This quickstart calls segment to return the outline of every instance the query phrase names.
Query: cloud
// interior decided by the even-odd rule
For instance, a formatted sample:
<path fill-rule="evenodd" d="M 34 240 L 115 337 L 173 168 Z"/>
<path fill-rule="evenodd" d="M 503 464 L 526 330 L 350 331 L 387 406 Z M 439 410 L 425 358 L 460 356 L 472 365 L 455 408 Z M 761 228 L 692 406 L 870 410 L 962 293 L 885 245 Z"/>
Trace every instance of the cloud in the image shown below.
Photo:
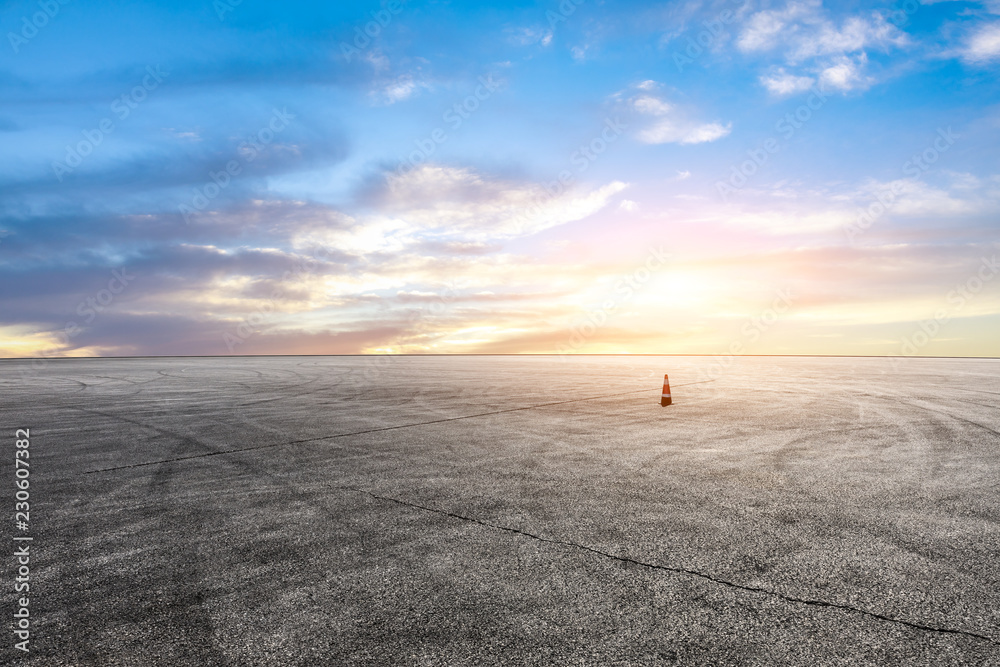
<path fill-rule="evenodd" d="M 418 167 L 404 174 L 394 173 L 388 175 L 383 187 L 373 195 L 373 202 L 383 214 L 402 220 L 411 234 L 419 234 L 427 238 L 454 237 L 477 241 L 509 238 L 530 235 L 555 226 L 583 219 L 605 207 L 613 196 L 626 188 L 625 183 L 615 181 L 591 190 L 563 186 L 557 182 L 548 188 L 541 184 L 490 178 L 472 169 L 431 164 Z"/>
<path fill-rule="evenodd" d="M 663 116 L 671 112 L 675 107 L 667 102 L 650 95 L 635 98 L 632 103 L 634 108 L 642 114 Z"/>
<path fill-rule="evenodd" d="M 965 174 L 954 174 L 948 187 L 934 186 L 924 181 L 913 179 L 898 179 L 890 181 L 869 180 L 858 187 L 852 195 L 853 200 L 866 209 L 881 197 L 888 201 L 888 193 L 895 194 L 884 215 L 884 220 L 888 222 L 902 219 L 919 220 L 933 220 L 937 225 L 948 226 L 953 221 L 961 220 L 963 224 L 968 224 L 975 215 L 995 215 L 1000 213 L 1000 203 L 988 189 L 988 183 Z"/>
<path fill-rule="evenodd" d="M 500 243 L 585 218 L 608 207 L 627 186 L 619 180 L 589 187 L 492 177 L 470 168 L 426 164 L 405 174 L 390 174 L 375 188 L 359 193 L 350 212 L 325 204 L 281 198 L 249 198 L 219 207 L 197 225 L 181 225 L 173 213 L 116 214 L 80 211 L 69 216 L 31 216 L 15 222 L 0 251 L 34 259 L 30 263 L 0 261 L 0 327 L 7 326 L 0 348 L 8 354 L 226 354 L 222 337 L 255 312 L 270 313 L 239 349 L 239 353 L 359 352 L 385 348 L 425 352 L 477 318 L 495 316 L 503 303 L 545 304 L 572 287 L 591 267 L 563 262 L 553 264 L 504 252 Z M 93 321 L 79 320 L 77 306 L 107 286 L 111 269 L 123 267 L 137 278 Z M 406 314 L 445 290 L 457 277 L 469 277 L 458 292 L 450 293 L 448 314 L 411 321 Z M 70 341 L 58 335 L 71 319 L 85 325 Z M 444 346 L 473 343 L 461 337 Z M 528 320 L 535 316 L 526 311 L 517 317 Z"/>
<path fill-rule="evenodd" d="M 215 119 L 213 128 L 200 130 L 201 141 L 179 141 L 166 130 L 161 132 L 141 131 L 129 138 L 139 143 L 136 150 L 118 156 L 107 139 L 91 155 L 58 182 L 53 172 L 52 160 L 63 160 L 65 149 L 44 157 L 39 162 L 0 174 L 0 210 L 8 214 L 20 210 L 33 218 L 66 215 L 71 212 L 100 213 L 105 217 L 115 217 L 123 211 L 138 211 L 145 215 L 160 215 L 169 210 L 180 218 L 180 204 L 192 207 L 195 191 L 204 192 L 206 187 L 215 194 L 194 217 L 200 225 L 220 211 L 247 201 L 266 188 L 266 180 L 280 175 L 322 166 L 330 166 L 346 158 L 348 141 L 339 128 L 329 127 L 329 131 L 316 133 L 325 121 L 289 109 L 289 123 L 278 134 L 270 131 L 269 122 L 274 116 L 272 109 L 253 107 L 226 121 Z M 239 172 L 226 178 L 224 187 L 217 188 L 212 176 L 224 171 L 229 161 L 235 161 Z M 272 141 L 252 147 L 247 138 L 258 137 L 263 130 L 271 133 Z M 124 141 L 134 126 L 126 126 L 112 136 Z M 54 141 L 63 141 L 58 127 L 52 130 Z"/>
<path fill-rule="evenodd" d="M 652 144 L 677 143 L 683 145 L 710 142 L 726 136 L 731 132 L 731 124 L 723 125 L 717 122 L 701 124 L 679 123 L 670 119 L 665 119 L 644 130 L 640 131 L 637 136 L 641 142 Z"/>
<path fill-rule="evenodd" d="M 361 221 L 343 214 L 335 214 L 340 223 L 336 226 L 325 226 L 321 228 L 309 228 L 295 235 L 292 240 L 293 247 L 300 249 L 321 246 L 335 248 L 343 252 L 360 257 L 378 253 L 396 253 L 404 250 L 419 240 L 412 235 L 410 226 L 400 219 L 369 217 Z"/>
<path fill-rule="evenodd" d="M 979 65 L 984 65 L 1000 58 L 1000 22 L 994 22 L 982 26 L 970 36 L 961 54 L 962 58 L 967 62 Z"/>
<path fill-rule="evenodd" d="M 529 46 L 535 44 L 539 44 L 544 47 L 550 46 L 553 36 L 552 30 L 536 26 L 534 27 L 508 28 L 505 31 L 510 42 L 519 46 Z"/>
<path fill-rule="evenodd" d="M 745 52 L 758 52 L 783 47 L 789 59 L 794 62 L 825 55 L 840 55 L 859 52 L 870 47 L 900 46 L 906 43 L 906 36 L 881 15 L 873 12 L 869 17 L 853 16 L 846 18 L 839 27 L 824 15 L 821 1 L 814 0 L 801 2 L 790 2 L 782 10 L 763 10 L 748 17 L 736 45 Z"/>
<path fill-rule="evenodd" d="M 820 1 L 811 0 L 802 2 L 790 2 L 782 9 L 760 11 L 749 17 L 736 44 L 742 52 L 760 54 L 779 49 L 785 64 L 774 72 L 760 77 L 760 82 L 774 95 L 789 95 L 808 90 L 816 80 L 823 87 L 844 92 L 870 86 L 875 80 L 864 74 L 868 59 L 866 50 L 874 48 L 882 50 L 903 46 L 908 43 L 907 35 L 885 20 L 881 14 L 874 12 L 867 16 L 849 16 L 839 25 L 826 16 Z M 789 72 L 785 68 L 801 70 Z"/>
<path fill-rule="evenodd" d="M 799 60 L 820 56 L 839 56 L 850 53 L 858 53 L 869 47 L 886 48 L 892 46 L 904 46 L 907 41 L 906 35 L 889 23 L 880 14 L 873 14 L 871 18 L 849 17 L 839 29 L 833 23 L 825 20 L 818 23 L 813 31 L 808 31 L 795 46 L 792 57 Z"/>
<path fill-rule="evenodd" d="M 491 340 L 483 342 L 476 341 L 474 348 L 468 351 L 477 354 L 552 354 L 561 350 L 568 349 L 575 332 L 563 327 L 545 327 L 530 326 L 513 330 L 509 330 Z M 640 345 L 649 350 L 661 349 L 664 338 L 664 331 L 637 331 L 611 326 L 606 326 L 598 329 L 586 342 L 586 346 L 573 352 L 607 352 L 616 353 Z"/>
<path fill-rule="evenodd" d="M 783 68 L 779 68 L 776 72 L 770 75 L 760 76 L 761 83 L 773 94 L 781 96 L 789 95 L 808 90 L 812 87 L 816 80 L 808 76 L 798 76 L 788 73 Z"/>
<path fill-rule="evenodd" d="M 417 89 L 419 87 L 411 75 L 403 75 L 383 87 L 377 92 L 376 97 L 380 103 L 388 106 L 411 97 Z"/>
<path fill-rule="evenodd" d="M 744 27 L 737 41 L 737 46 L 744 51 L 761 51 L 770 49 L 794 36 L 802 29 L 798 22 L 816 22 L 816 11 L 822 6 L 818 1 L 790 2 L 782 10 L 765 10 L 753 14 L 745 20 Z"/>
<path fill-rule="evenodd" d="M 653 144 L 675 143 L 682 144 L 694 144 L 714 141 L 729 134 L 731 130 L 731 123 L 724 125 L 718 122 L 707 123 L 693 120 L 687 114 L 678 109 L 672 104 L 654 95 L 644 93 L 630 99 L 630 105 L 633 110 L 641 115 L 656 118 L 637 133 L 637 138 L 644 143 Z M 645 82 L 639 85 L 645 85 L 650 82 Z"/>
<path fill-rule="evenodd" d="M 845 92 L 853 89 L 866 88 L 875 80 L 863 75 L 862 70 L 867 59 L 863 54 L 855 60 L 845 57 L 840 58 L 836 63 L 823 68 L 819 75 L 820 86 L 824 90 L 836 89 Z"/>
<path fill-rule="evenodd" d="M 859 183 L 840 183 L 813 191 L 783 188 L 768 190 L 745 191 L 744 202 L 717 209 L 707 218 L 727 226 L 744 228 L 771 235 L 821 235 L 831 232 L 841 232 L 856 225 L 862 213 L 875 210 L 874 222 L 866 222 L 865 233 L 880 236 L 883 231 L 897 233 L 902 229 L 915 230 L 928 225 L 938 230 L 959 226 L 969 229 L 978 224 L 986 226 L 1000 213 L 1000 205 L 989 179 L 973 179 L 967 174 L 954 174 L 947 185 L 934 185 L 922 180 L 907 178 L 884 181 L 869 179 Z"/>

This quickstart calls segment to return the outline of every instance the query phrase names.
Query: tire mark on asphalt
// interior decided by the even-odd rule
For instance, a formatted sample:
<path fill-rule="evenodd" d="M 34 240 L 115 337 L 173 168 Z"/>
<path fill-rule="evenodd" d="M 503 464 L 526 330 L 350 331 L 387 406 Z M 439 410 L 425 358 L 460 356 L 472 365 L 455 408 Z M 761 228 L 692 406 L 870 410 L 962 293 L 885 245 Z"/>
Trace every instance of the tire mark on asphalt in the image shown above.
<path fill-rule="evenodd" d="M 332 488 L 348 490 L 382 500 L 480 525 L 484 527 L 519 535 L 531 539 L 546 543 L 578 549 L 630 565 L 634 565 L 651 569 L 692 576 L 738 590 L 766 595 L 794 603 L 810 606 L 830 608 L 846 611 L 924 631 L 958 635 L 981 640 L 1000 647 L 1000 641 L 988 636 L 965 630 L 937 627 L 888 616 L 852 606 L 822 600 L 796 597 L 768 589 L 736 583 L 713 575 L 685 568 L 651 563 L 609 553 L 580 543 L 545 537 L 514 528 L 462 515 L 456 513 L 374 493 L 364 489 L 348 486 L 340 486 Z"/>
<path fill-rule="evenodd" d="M 237 408 L 244 408 L 282 400 L 286 400 L 298 398 L 316 393 L 331 388 L 322 385 L 321 387 L 296 394 L 288 395 L 284 395 L 243 403 L 237 406 Z M 282 391 L 291 388 L 297 388 L 312 384 L 318 381 L 321 378 L 317 377 L 312 380 L 306 381 L 299 384 L 288 387 L 279 388 L 272 390 L 268 390 L 268 393 L 272 393 L 275 391 Z"/>
<path fill-rule="evenodd" d="M 98 375 L 92 375 L 89 377 L 95 377 L 105 379 L 113 380 L 130 384 L 135 385 L 141 385 L 149 383 L 154 382 L 160 381 L 160 378 L 154 378 L 150 380 L 142 381 L 134 381 L 124 377 L 119 378 L 119 377 L 108 376 Z"/>
<path fill-rule="evenodd" d="M 1000 437 L 1000 432 L 992 428 L 974 421 L 940 410 L 936 410 L 913 402 L 902 400 L 896 396 L 890 396 L 870 394 L 863 394 L 866 396 L 887 400 L 911 406 L 925 411 L 943 415 L 952 419 L 966 423 L 977 427 L 990 433 L 995 436 Z"/>
<path fill-rule="evenodd" d="M 174 542 L 173 557 L 154 571 L 137 569 L 131 573 L 133 578 L 117 576 L 105 581 L 101 589 L 110 599 L 125 598 L 137 603 L 126 611 L 117 606 L 96 616 L 88 601 L 94 591 L 88 589 L 69 592 L 75 616 L 74 627 L 83 627 L 88 631 L 110 618 L 119 624 L 136 623 L 140 626 L 154 618 L 159 625 L 175 628 L 184 639 L 173 641 L 173 647 L 180 659 L 201 664 L 231 665 L 216 637 L 217 628 L 207 604 L 209 600 L 206 591 L 207 574 L 199 565 L 202 561 L 199 541 L 190 537 L 205 534 L 204 527 L 213 510 L 210 505 L 197 503 L 178 506 L 173 500 L 171 486 L 178 473 L 167 465 L 156 469 L 153 476 L 145 485 L 148 496 L 164 499 L 159 510 L 153 515 L 159 526 L 158 535 L 165 536 L 174 534 L 178 525 L 184 526 L 184 536 Z M 195 438 L 125 417 L 96 410 L 70 406 L 71 409 L 102 416 L 140 426 L 175 440 L 175 447 L 195 444 L 207 449 L 207 444 Z M 153 599 L 151 591 L 161 586 L 168 592 L 165 600 Z M 133 597 L 129 587 L 143 585 L 138 598 Z M 73 644 L 87 643 L 78 639 Z"/>
<path fill-rule="evenodd" d="M 211 446 L 197 438 L 174 431 L 126 417 L 97 410 L 70 405 L 68 406 L 61 406 L 66 409 L 75 410 L 86 413 L 106 417 L 131 424 L 154 431 L 159 434 L 173 438 L 181 442 L 178 444 L 187 445 L 192 444 L 207 449 Z"/>
<path fill-rule="evenodd" d="M 992 428 L 971 420 L 946 412 L 938 410 L 934 410 L 929 408 L 924 408 L 925 410 L 946 416 L 954 420 L 966 423 L 970 425 L 975 426 L 990 433 L 995 436 L 1000 437 L 1000 432 Z M 920 407 L 915 404 L 909 403 L 915 407 Z"/>
<path fill-rule="evenodd" d="M 1000 395 L 1000 392 L 994 392 L 990 391 L 969 389 L 960 387 L 948 387 L 949 389 L 977 393 L 983 393 L 993 395 Z"/>
<path fill-rule="evenodd" d="M 274 443 L 249 447 L 215 451 L 193 455 L 86 471 L 82 474 L 91 474 L 156 465 L 186 460 L 287 446 L 373 433 L 421 426 L 534 409 L 544 407 L 643 393 L 650 393 L 654 390 L 646 389 L 633 391 L 538 404 L 455 417 L 384 427 L 278 443 Z M 678 387 L 715 381 L 707 380 L 683 384 L 673 385 Z M 658 388 L 654 391 L 660 392 L 662 388 Z"/>

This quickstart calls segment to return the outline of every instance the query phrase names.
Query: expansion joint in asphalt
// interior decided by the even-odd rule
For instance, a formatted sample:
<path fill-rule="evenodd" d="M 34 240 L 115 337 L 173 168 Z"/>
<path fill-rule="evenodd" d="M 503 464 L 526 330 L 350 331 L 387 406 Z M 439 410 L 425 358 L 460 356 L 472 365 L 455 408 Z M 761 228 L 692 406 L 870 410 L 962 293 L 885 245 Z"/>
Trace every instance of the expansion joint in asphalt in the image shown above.
<path fill-rule="evenodd" d="M 337 486 L 336 488 L 364 494 L 376 499 L 446 516 L 492 529 L 511 533 L 541 542 L 582 550 L 603 557 L 624 563 L 661 571 L 687 575 L 702 579 L 730 588 L 769 596 L 790 602 L 810 606 L 837 609 L 924 631 L 965 636 L 981 640 L 1000 647 L 1000 642 L 993 638 L 969 631 L 931 626 L 888 616 L 856 607 L 820 600 L 795 597 L 764 588 L 744 585 L 691 569 L 650 563 L 612 554 L 589 546 L 570 541 L 548 538 L 518 529 L 493 523 L 475 518 L 401 499 L 380 495 L 364 489 L 348 486 Z"/>

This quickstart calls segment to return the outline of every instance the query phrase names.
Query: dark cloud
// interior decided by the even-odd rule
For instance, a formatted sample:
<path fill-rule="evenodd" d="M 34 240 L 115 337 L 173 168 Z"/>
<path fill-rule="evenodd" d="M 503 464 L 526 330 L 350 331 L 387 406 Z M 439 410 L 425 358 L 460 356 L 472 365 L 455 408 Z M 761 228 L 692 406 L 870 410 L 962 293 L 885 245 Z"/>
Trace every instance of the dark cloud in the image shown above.
<path fill-rule="evenodd" d="M 251 120 L 244 119 L 237 127 L 227 127 L 199 142 L 161 141 L 158 145 L 130 158 L 107 163 L 88 156 L 75 169 L 62 174 L 62 182 L 49 163 L 47 170 L 18 177 L 9 176 L 0 182 L 0 206 L 7 206 L 30 195 L 45 195 L 53 206 L 70 206 L 74 203 L 98 201 L 108 202 L 108 198 L 129 201 L 146 192 L 148 198 L 141 202 L 142 212 L 175 209 L 182 203 L 191 203 L 194 186 L 202 191 L 213 182 L 212 174 L 224 172 L 228 163 L 236 161 L 240 173 L 225 175 L 226 185 L 210 200 L 211 208 L 252 197 L 262 189 L 263 179 L 303 169 L 336 164 L 348 155 L 348 146 L 344 135 L 332 129 L 320 140 L 295 117 L 267 143 L 260 143 L 260 134 L 266 131 L 276 111 L 272 109 Z M 65 163 L 65 150 L 52 156 L 52 162 Z M 260 149 L 254 147 L 249 140 L 255 140 Z"/>
<path fill-rule="evenodd" d="M 302 296 L 294 286 L 295 281 L 305 276 L 344 275 L 352 271 L 348 262 L 338 261 L 335 252 L 320 261 L 286 253 L 249 249 L 226 253 L 210 248 L 187 246 L 173 246 L 153 249 L 117 266 L 55 267 L 20 271 L 0 265 L 0 323 L 9 325 L 28 322 L 53 329 L 61 329 L 66 321 L 82 319 L 78 311 L 90 300 L 102 298 L 101 293 L 110 289 L 116 292 L 108 311 L 163 309 L 172 307 L 172 296 L 178 293 L 210 295 L 215 290 L 214 281 L 234 277 L 252 277 L 248 290 L 230 296 L 252 299 L 269 298 L 291 301 Z M 215 308 L 220 313 L 245 311 L 246 307 L 220 305 Z M 189 311 L 198 311 L 198 303 L 187 305 Z M 116 276 L 124 272 L 125 288 Z"/>

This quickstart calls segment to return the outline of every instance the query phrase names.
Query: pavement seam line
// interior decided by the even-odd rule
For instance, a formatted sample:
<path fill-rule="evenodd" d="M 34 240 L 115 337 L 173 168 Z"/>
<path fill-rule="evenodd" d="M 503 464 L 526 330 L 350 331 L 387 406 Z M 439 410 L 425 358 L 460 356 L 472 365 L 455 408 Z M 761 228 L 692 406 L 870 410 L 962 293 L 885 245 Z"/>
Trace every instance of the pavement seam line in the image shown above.
<path fill-rule="evenodd" d="M 462 416 L 415 423 L 384 427 L 360 431 L 257 446 L 224 450 L 149 462 L 139 463 L 87 471 L 82 474 L 91 474 L 114 471 L 209 457 L 306 443 L 339 438 L 448 422 L 507 413 L 534 409 L 538 408 L 648 392 L 654 391 L 650 389 L 643 389 L 634 391 L 539 404 Z M 707 380 L 674 386 L 685 386 L 715 381 Z M 143 425 L 154 430 L 159 430 L 154 427 Z"/>
<path fill-rule="evenodd" d="M 610 559 L 651 569 L 689 575 L 738 590 L 771 596 L 790 602 L 812 606 L 838 609 L 905 626 L 924 631 L 961 635 L 982 640 L 994 645 L 1000 646 L 1000 642 L 993 638 L 970 631 L 935 627 L 888 616 L 851 606 L 820 600 L 795 597 L 767 589 L 745 585 L 719 578 L 699 571 L 639 561 L 628 557 L 614 555 L 586 545 L 563 540 L 543 537 L 514 528 L 492 523 L 479 519 L 391 497 L 380 495 L 364 489 L 348 486 L 334 487 L 367 495 L 379 500 L 391 502 L 417 509 L 443 515 L 489 528 L 512 533 L 543 542 L 583 550 Z"/>

